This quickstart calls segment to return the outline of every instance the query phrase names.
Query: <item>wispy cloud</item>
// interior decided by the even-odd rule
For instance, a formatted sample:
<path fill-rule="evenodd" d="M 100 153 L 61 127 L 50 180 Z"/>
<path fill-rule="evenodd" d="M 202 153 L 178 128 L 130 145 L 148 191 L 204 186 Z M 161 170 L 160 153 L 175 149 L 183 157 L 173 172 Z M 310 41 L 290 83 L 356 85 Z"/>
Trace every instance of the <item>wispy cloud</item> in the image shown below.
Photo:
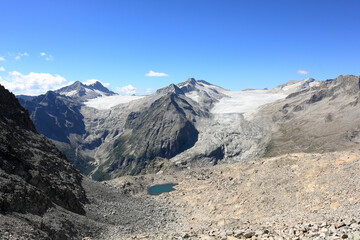
<path fill-rule="evenodd" d="M 121 87 L 118 87 L 117 90 L 119 93 L 124 93 L 128 95 L 136 94 L 137 92 L 137 88 L 129 84 L 129 85 L 119 88 Z"/>
<path fill-rule="evenodd" d="M 43 57 L 45 57 L 43 58 L 47 61 L 52 61 L 54 58 L 52 55 L 44 52 L 40 52 L 40 56 Z"/>
<path fill-rule="evenodd" d="M 308 71 L 302 70 L 298 70 L 297 73 L 303 75 L 307 75 L 308 73 Z"/>
<path fill-rule="evenodd" d="M 7 77 L 0 79 L 0 84 L 4 86 L 8 89 L 16 94 L 37 95 L 42 94 L 50 90 L 56 89 L 61 86 L 66 82 L 66 79 L 58 75 L 54 75 L 47 73 L 36 73 L 32 72 L 26 75 L 24 75 L 16 71 L 14 71 L 9 73 Z"/>
<path fill-rule="evenodd" d="M 155 72 L 151 70 L 146 74 L 145 75 L 145 76 L 150 77 L 168 77 L 169 75 L 165 73 Z"/>
<path fill-rule="evenodd" d="M 105 83 L 97 79 L 90 79 L 82 82 L 84 83 L 82 84 L 88 85 L 95 84 L 93 83 L 100 82 L 103 86 L 108 87 L 110 86 L 110 83 Z"/>
<path fill-rule="evenodd" d="M 145 92 L 146 94 L 150 94 L 154 91 L 150 88 L 147 88 Z"/>
<path fill-rule="evenodd" d="M 29 53 L 25 52 L 24 53 L 10 54 L 12 57 L 13 55 L 15 60 L 19 60 L 23 57 L 26 56 L 30 56 Z"/>
<path fill-rule="evenodd" d="M 0 71 L 5 71 L 5 69 L 2 65 L 0 68 Z"/>
<path fill-rule="evenodd" d="M 0 56 L 0 61 L 6 61 L 6 59 L 4 57 Z"/>

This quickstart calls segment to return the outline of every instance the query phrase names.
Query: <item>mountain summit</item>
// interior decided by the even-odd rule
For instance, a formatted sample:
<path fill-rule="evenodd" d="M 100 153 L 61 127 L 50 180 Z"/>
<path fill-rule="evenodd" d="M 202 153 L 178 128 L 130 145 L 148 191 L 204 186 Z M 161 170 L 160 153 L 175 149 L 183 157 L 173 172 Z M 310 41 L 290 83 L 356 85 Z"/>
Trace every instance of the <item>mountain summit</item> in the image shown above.
<path fill-rule="evenodd" d="M 86 85 L 88 84 L 81 83 L 80 81 L 76 81 L 76 82 L 68 86 L 59 89 L 55 91 L 56 93 L 70 97 L 82 101 L 86 101 L 86 100 L 95 98 L 103 96 L 108 96 L 117 95 L 117 94 L 111 91 L 104 86 L 98 81 L 92 84 Z"/>

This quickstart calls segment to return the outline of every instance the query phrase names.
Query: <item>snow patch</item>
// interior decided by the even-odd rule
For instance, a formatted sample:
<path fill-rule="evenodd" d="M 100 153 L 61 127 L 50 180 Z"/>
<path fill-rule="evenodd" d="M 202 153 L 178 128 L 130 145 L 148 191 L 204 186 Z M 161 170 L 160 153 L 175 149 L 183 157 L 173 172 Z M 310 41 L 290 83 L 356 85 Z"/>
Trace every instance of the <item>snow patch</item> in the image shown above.
<path fill-rule="evenodd" d="M 270 103 L 284 98 L 288 95 L 279 93 L 272 93 L 267 90 L 249 90 L 245 91 L 230 91 L 222 92 L 230 97 L 225 97 L 221 98 L 219 102 L 215 104 L 215 106 L 211 109 L 212 113 L 220 114 L 231 113 L 246 113 L 252 111 L 261 106 L 265 104 Z"/>
<path fill-rule="evenodd" d="M 196 102 L 199 102 L 199 96 L 197 91 L 194 91 L 190 92 L 184 94 L 191 99 Z"/>
<path fill-rule="evenodd" d="M 107 95 L 103 92 L 99 90 L 94 90 L 95 92 L 102 96 L 106 96 Z"/>
<path fill-rule="evenodd" d="M 75 90 L 72 91 L 59 93 L 62 95 L 66 95 L 65 96 L 71 97 L 77 94 L 77 91 Z"/>
<path fill-rule="evenodd" d="M 101 110 L 109 109 L 117 105 L 127 103 L 131 101 L 143 98 L 144 96 L 129 96 L 119 95 L 116 95 L 112 96 L 108 96 L 100 97 L 93 99 L 91 99 L 86 102 L 85 103 L 86 106 L 94 108 Z"/>

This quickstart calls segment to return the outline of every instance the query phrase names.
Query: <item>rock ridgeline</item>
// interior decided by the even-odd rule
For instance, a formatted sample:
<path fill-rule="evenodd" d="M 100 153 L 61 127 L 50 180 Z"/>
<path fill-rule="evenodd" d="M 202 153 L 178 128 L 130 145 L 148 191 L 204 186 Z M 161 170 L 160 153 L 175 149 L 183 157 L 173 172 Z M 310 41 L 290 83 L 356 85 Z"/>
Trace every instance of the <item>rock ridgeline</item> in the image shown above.
<path fill-rule="evenodd" d="M 81 175 L 67 160 L 65 156 L 48 140 L 37 133 L 33 124 L 29 117 L 27 110 L 20 105 L 14 95 L 0 85 L 0 194 L 0 213 L 7 213 L 16 212 L 25 213 L 42 214 L 48 209 L 56 204 L 70 211 L 80 214 L 84 214 L 85 212 L 82 206 L 87 200 L 84 190 L 81 185 Z"/>
<path fill-rule="evenodd" d="M 195 119 L 204 113 L 193 108 L 179 93 L 182 93 L 180 89 L 174 85 L 170 87 L 168 93 L 155 101 L 147 108 L 140 112 L 131 112 L 127 118 L 124 127 L 127 131 L 119 136 L 109 150 L 109 160 L 94 174 L 104 173 L 108 174 L 106 178 L 129 174 L 139 174 L 155 157 L 170 158 L 194 145 L 198 138 L 198 132 L 194 125 Z"/>
<path fill-rule="evenodd" d="M 87 85 L 80 82 L 81 81 L 76 81 L 76 82 L 68 86 L 59 89 L 55 91 L 57 93 L 63 95 L 68 96 L 79 101 L 85 101 L 94 98 L 103 96 L 107 96 L 118 95 L 105 87 L 98 81 L 92 84 Z"/>
<path fill-rule="evenodd" d="M 38 132 L 55 141 L 56 146 L 61 149 L 83 174 L 90 175 L 97 180 L 105 180 L 127 174 L 139 174 L 155 157 L 171 158 L 175 163 L 188 164 L 192 167 L 199 167 L 226 162 L 242 161 L 261 156 L 275 156 L 290 152 L 323 152 L 346 149 L 360 142 L 360 122 L 358 121 L 360 113 L 356 107 L 359 101 L 359 81 L 357 76 L 340 76 L 336 79 L 320 82 L 313 79 L 306 79 L 302 81 L 291 81 L 274 89 L 269 90 L 269 93 L 282 93 L 289 94 L 286 99 L 262 106 L 260 110 L 256 110 L 249 119 L 242 114 L 230 114 L 224 115 L 213 113 L 212 108 L 223 98 L 228 98 L 226 90 L 201 80 L 189 79 L 185 82 L 160 89 L 153 94 L 142 99 L 119 105 L 109 110 L 101 110 L 84 106 L 82 101 L 76 94 L 81 92 L 98 94 L 100 83 L 94 84 L 93 89 L 78 82 L 59 90 L 21 102 L 29 111 Z M 110 90 L 103 90 L 104 95 Z"/>

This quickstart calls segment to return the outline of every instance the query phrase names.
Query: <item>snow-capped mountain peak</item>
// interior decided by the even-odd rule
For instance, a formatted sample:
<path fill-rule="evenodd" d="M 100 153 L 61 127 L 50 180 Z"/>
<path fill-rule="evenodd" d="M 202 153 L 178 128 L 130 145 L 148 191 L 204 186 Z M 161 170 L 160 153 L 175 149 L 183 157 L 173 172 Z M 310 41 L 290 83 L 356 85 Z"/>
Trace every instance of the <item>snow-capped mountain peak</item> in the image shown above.
<path fill-rule="evenodd" d="M 77 81 L 72 84 L 68 86 L 59 89 L 55 91 L 56 93 L 77 99 L 81 101 L 86 101 L 86 100 L 104 96 L 108 96 L 117 95 L 117 94 L 111 91 L 104 86 L 98 81 L 94 83 L 90 84 L 86 84 L 79 82 L 81 81 Z"/>
<path fill-rule="evenodd" d="M 321 85 L 320 84 L 320 82 L 312 78 L 308 78 L 300 81 L 294 80 L 292 80 L 287 82 L 287 83 L 281 85 L 271 90 L 274 92 L 281 92 L 286 94 L 290 94 L 296 92 L 309 88 L 317 86 Z"/>

